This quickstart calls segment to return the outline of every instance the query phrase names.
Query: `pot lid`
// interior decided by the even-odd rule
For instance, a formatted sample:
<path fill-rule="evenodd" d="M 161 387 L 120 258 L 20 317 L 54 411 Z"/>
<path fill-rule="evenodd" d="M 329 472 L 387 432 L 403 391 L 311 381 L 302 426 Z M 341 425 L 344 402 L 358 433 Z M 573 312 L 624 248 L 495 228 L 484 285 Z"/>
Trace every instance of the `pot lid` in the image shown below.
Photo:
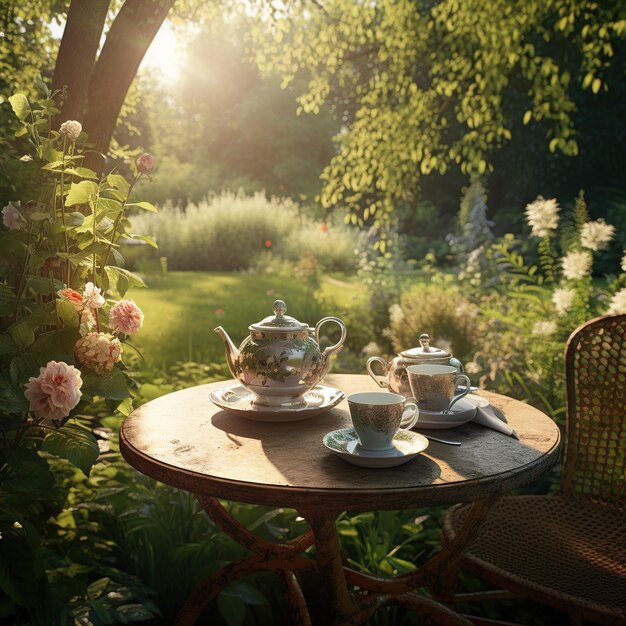
<path fill-rule="evenodd" d="M 409 349 L 400 353 L 401 356 L 408 358 L 426 361 L 435 358 L 440 358 L 451 357 L 451 355 L 446 351 L 442 349 L 430 346 L 430 339 L 429 335 L 425 333 L 419 336 L 420 347 L 417 347 Z"/>
<path fill-rule="evenodd" d="M 275 300 L 273 306 L 274 316 L 269 316 L 258 322 L 249 326 L 249 330 L 260 331 L 297 331 L 308 330 L 308 324 L 302 323 L 290 316 L 285 315 L 287 308 L 285 302 L 281 300 Z"/>

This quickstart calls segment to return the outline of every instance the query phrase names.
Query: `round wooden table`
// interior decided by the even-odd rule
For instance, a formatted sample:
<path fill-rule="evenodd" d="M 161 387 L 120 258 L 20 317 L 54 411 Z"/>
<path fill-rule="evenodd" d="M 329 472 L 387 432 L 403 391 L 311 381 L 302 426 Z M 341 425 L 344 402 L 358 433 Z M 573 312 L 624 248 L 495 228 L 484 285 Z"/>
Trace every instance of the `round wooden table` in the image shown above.
<path fill-rule="evenodd" d="M 461 441 L 461 447 L 432 442 L 424 452 L 400 467 L 381 469 L 357 468 L 334 455 L 321 444 L 324 433 L 351 425 L 346 400 L 331 410 L 299 422 L 257 422 L 234 415 L 213 405 L 208 396 L 211 390 L 228 383 L 222 382 L 182 390 L 146 403 L 126 418 L 120 432 L 120 448 L 125 459 L 139 471 L 159 481 L 194 493 L 213 521 L 254 554 L 238 562 L 226 565 L 203 581 L 184 604 L 175 623 L 179 626 L 192 625 L 211 598 L 240 577 L 259 570 L 275 571 L 284 583 L 294 624 L 312 623 L 295 573 L 314 570 L 324 576 L 335 624 L 362 624 L 379 608 L 394 603 L 419 611 L 427 618 L 440 623 L 469 624 L 467 620 L 431 598 L 414 592 L 418 587 L 431 586 L 454 570 L 492 504 L 504 493 L 537 479 L 557 461 L 560 438 L 559 428 L 548 416 L 526 404 L 494 393 L 479 392 L 502 411 L 519 436 L 519 440 L 472 423 L 448 430 L 422 432 Z M 465 525 L 453 543 L 447 545 L 419 570 L 387 580 L 345 567 L 334 522 L 342 511 L 394 510 L 472 501 L 473 505 Z M 285 544 L 274 544 L 254 535 L 230 516 L 217 499 L 293 508 L 310 523 L 310 530 Z M 380 390 L 368 375 L 329 375 L 323 383 L 349 393 Z M 300 555 L 314 542 L 316 561 Z"/>

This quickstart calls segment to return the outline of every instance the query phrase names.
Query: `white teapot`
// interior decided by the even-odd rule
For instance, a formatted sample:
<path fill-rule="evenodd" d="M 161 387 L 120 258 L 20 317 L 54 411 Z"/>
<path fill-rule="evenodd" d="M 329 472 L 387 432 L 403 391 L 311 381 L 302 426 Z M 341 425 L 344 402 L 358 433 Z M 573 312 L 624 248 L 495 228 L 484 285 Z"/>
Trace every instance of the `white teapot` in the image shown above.
<path fill-rule="evenodd" d="M 234 378 L 244 387 L 256 395 L 255 403 L 268 406 L 277 406 L 287 402 L 296 402 L 325 376 L 331 364 L 331 355 L 341 348 L 346 338 L 346 325 L 337 317 L 324 317 L 312 328 L 285 314 L 287 305 L 281 300 L 276 300 L 273 304 L 274 315 L 248 326 L 250 333 L 237 349 L 222 326 L 214 329 L 224 341 L 228 366 Z M 319 347 L 319 335 L 322 325 L 331 321 L 340 327 L 341 335 L 337 343 L 323 350 Z"/>

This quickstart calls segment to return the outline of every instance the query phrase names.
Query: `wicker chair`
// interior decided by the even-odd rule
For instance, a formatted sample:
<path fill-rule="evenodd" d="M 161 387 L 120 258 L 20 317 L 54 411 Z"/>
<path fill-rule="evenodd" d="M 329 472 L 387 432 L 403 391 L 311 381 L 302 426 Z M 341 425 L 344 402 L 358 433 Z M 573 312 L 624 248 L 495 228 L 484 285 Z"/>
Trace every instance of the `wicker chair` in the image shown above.
<path fill-rule="evenodd" d="M 460 565 L 502 590 L 498 591 L 454 595 L 449 588 L 454 583 L 450 578 L 444 597 L 453 602 L 504 597 L 521 597 L 547 605 L 568 614 L 572 623 L 589 620 L 603 624 L 626 624 L 626 314 L 593 320 L 579 327 L 570 337 L 565 350 L 565 367 L 567 390 L 566 446 L 559 496 L 507 496 L 497 502 Z M 446 512 L 443 525 L 444 541 L 454 537 L 467 513 L 466 505 L 457 505 Z"/>

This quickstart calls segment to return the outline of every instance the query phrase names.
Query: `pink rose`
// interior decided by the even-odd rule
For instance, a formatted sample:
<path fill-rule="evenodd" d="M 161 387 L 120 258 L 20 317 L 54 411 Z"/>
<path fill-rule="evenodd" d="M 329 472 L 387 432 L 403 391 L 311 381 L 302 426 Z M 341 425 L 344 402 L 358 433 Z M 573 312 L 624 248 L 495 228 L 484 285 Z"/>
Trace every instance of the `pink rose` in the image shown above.
<path fill-rule="evenodd" d="M 155 160 L 153 156 L 148 153 L 143 153 L 136 159 L 136 163 L 137 169 L 140 173 L 144 174 L 148 174 L 154 170 L 155 164 Z"/>
<path fill-rule="evenodd" d="M 12 204 L 14 203 L 10 202 L 2 209 L 3 222 L 6 227 L 10 230 L 19 230 L 21 227 L 19 220 L 21 215 L 17 207 Z"/>
<path fill-rule="evenodd" d="M 69 120 L 60 125 L 59 134 L 64 137 L 68 139 L 72 142 L 76 142 L 80 135 L 82 131 L 82 127 L 81 123 L 75 120 Z"/>
<path fill-rule="evenodd" d="M 128 335 L 135 333 L 143 324 L 144 316 L 141 310 L 133 300 L 121 300 L 111 308 L 109 316 L 109 327 L 112 332 L 119 332 Z"/>
<path fill-rule="evenodd" d="M 60 420 L 68 416 L 70 412 L 78 403 L 81 397 L 80 389 L 82 385 L 81 372 L 73 366 L 63 362 L 49 361 L 45 367 L 40 368 L 40 373 L 38 377 L 30 377 L 25 390 L 25 396 L 29 402 L 29 407 L 36 417 Z"/>
<path fill-rule="evenodd" d="M 122 347 L 119 340 L 103 333 L 93 332 L 89 332 L 78 340 L 75 345 L 74 353 L 78 362 L 94 370 L 99 374 L 112 371 L 114 364 L 121 360 Z"/>

